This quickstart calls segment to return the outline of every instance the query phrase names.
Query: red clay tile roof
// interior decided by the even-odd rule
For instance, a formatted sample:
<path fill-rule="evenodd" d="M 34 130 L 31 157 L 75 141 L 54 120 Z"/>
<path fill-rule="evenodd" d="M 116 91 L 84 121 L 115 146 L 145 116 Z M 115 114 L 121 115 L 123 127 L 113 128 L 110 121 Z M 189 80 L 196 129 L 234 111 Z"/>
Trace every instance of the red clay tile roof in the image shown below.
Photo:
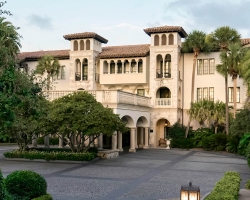
<path fill-rule="evenodd" d="M 250 44 L 250 38 L 245 38 L 241 39 L 241 41 L 243 46 L 246 45 Z"/>
<path fill-rule="evenodd" d="M 150 36 L 153 33 L 160 33 L 173 32 L 177 32 L 181 35 L 180 36 L 184 38 L 185 37 L 188 35 L 182 27 L 178 26 L 163 26 L 159 27 L 155 27 L 149 28 L 144 29 L 145 33 L 146 33 Z"/>
<path fill-rule="evenodd" d="M 22 61 L 24 60 L 28 61 L 37 60 L 46 55 L 51 55 L 55 57 L 55 58 L 62 59 L 69 59 L 69 51 L 71 50 L 53 50 L 49 51 L 43 51 L 27 52 L 22 52 L 18 54 L 18 60 Z"/>
<path fill-rule="evenodd" d="M 93 38 L 99 41 L 100 42 L 105 43 L 105 45 L 108 41 L 108 40 L 99 35 L 94 32 L 82 32 L 84 33 L 80 33 L 68 34 L 63 36 L 66 40 L 79 39 L 89 38 Z"/>
<path fill-rule="evenodd" d="M 141 57 L 148 56 L 149 54 L 149 44 L 142 44 L 140 45 L 135 45 L 117 46 L 112 46 L 104 47 L 103 46 L 102 51 L 99 55 L 99 58 L 119 58 L 136 57 Z"/>

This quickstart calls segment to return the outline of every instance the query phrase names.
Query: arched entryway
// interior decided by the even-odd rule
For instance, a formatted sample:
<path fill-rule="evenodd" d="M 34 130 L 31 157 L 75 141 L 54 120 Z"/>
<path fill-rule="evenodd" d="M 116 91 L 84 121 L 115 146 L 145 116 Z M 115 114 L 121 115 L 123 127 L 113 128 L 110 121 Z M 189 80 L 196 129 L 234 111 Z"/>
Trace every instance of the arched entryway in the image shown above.
<path fill-rule="evenodd" d="M 159 119 L 156 124 L 156 146 L 162 146 L 159 143 L 160 139 L 166 139 L 169 135 L 169 131 L 170 123 L 167 119 L 163 118 L 164 119 Z"/>
<path fill-rule="evenodd" d="M 136 129 L 135 144 L 136 148 L 148 148 L 149 140 L 148 133 L 149 135 L 149 127 L 148 129 L 149 125 L 148 120 L 143 116 L 142 116 L 138 118 L 136 125 Z"/>

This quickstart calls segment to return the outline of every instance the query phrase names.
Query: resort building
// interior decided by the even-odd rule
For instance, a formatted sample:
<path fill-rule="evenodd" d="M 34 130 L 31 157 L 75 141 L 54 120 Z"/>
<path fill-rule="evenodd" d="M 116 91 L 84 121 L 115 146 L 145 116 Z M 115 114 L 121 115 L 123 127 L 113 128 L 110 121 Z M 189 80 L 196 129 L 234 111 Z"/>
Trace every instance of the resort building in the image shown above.
<path fill-rule="evenodd" d="M 149 37 L 149 44 L 145 44 L 118 46 L 110 46 L 102 47 L 102 44 L 107 44 L 108 40 L 93 32 L 87 32 L 64 35 L 63 37 L 69 41 L 70 49 L 64 50 L 25 52 L 19 54 L 20 63 L 20 67 L 27 71 L 35 69 L 40 58 L 45 55 L 51 55 L 58 58 L 61 66 L 60 71 L 53 79 L 54 88 L 49 92 L 51 100 L 73 92 L 79 90 L 85 90 L 93 94 L 95 98 L 105 106 L 113 108 L 115 114 L 119 114 L 121 119 L 126 122 L 130 129 L 130 133 L 116 133 L 110 138 L 100 137 L 97 142 L 99 147 L 110 144 L 113 149 L 118 149 L 121 151 L 124 146 L 130 146 L 130 151 L 135 152 L 137 147 L 142 147 L 146 148 L 159 146 L 160 138 L 165 138 L 168 132 L 168 128 L 177 122 L 187 126 L 188 118 L 186 111 L 190 108 L 191 94 L 191 81 L 193 62 L 193 53 L 182 53 L 182 38 L 186 38 L 187 34 L 183 28 L 178 26 L 163 26 L 144 29 L 144 31 Z M 195 102 L 204 99 L 225 101 L 225 91 L 224 78 L 216 72 L 216 65 L 220 63 L 219 52 L 214 52 L 207 54 L 201 52 L 198 57 L 195 75 Z M 241 109 L 246 98 L 247 87 L 243 84 L 243 80 L 238 77 L 237 84 L 237 109 Z M 229 83 L 228 87 L 229 95 L 229 102 L 233 104 L 233 83 L 229 77 Z M 250 39 L 242 39 L 242 45 L 246 46 L 250 46 Z M 192 121 L 191 126 L 195 129 L 199 127 L 198 122 Z"/>

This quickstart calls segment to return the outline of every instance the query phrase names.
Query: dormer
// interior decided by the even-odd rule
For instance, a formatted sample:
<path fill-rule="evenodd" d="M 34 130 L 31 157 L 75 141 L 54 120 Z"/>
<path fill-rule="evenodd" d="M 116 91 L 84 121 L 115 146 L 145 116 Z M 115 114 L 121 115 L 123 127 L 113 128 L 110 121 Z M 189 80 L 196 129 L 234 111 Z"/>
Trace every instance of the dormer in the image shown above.
<path fill-rule="evenodd" d="M 89 51 L 89 50 L 101 52 L 102 50 L 102 43 L 106 43 L 105 44 L 109 41 L 108 40 L 97 34 L 93 32 L 82 32 L 84 33 L 79 33 L 64 35 L 63 37 L 71 42 L 71 45 L 70 50 L 73 51 Z"/>
<path fill-rule="evenodd" d="M 163 26 L 159 27 L 156 27 L 144 29 L 145 33 L 147 33 L 151 38 L 151 46 L 166 46 L 177 45 L 181 46 L 181 38 L 185 38 L 187 35 L 187 34 L 183 28 L 179 26 Z"/>

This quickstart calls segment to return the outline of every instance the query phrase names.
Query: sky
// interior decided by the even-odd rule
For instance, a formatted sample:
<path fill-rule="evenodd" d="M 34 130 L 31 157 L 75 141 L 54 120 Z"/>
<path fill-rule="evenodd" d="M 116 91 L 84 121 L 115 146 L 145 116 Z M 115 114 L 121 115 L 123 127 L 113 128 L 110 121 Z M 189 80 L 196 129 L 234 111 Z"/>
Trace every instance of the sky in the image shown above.
<path fill-rule="evenodd" d="M 250 38 L 250 0 L 5 0 L 8 2 L 4 5 L 3 9 L 11 11 L 12 16 L 4 16 L 15 26 L 20 28 L 19 32 L 22 37 L 21 42 L 22 46 L 21 51 L 23 52 L 32 51 L 70 49 L 70 42 L 64 39 L 63 35 L 88 31 L 89 32 L 95 32 L 108 40 L 107 46 L 139 44 L 150 44 L 150 37 L 142 30 L 151 27 L 167 25 L 174 26 L 182 26 L 187 33 L 196 30 L 204 31 L 205 33 L 209 33 L 219 27 L 226 26 L 237 29 L 243 38 Z"/>

